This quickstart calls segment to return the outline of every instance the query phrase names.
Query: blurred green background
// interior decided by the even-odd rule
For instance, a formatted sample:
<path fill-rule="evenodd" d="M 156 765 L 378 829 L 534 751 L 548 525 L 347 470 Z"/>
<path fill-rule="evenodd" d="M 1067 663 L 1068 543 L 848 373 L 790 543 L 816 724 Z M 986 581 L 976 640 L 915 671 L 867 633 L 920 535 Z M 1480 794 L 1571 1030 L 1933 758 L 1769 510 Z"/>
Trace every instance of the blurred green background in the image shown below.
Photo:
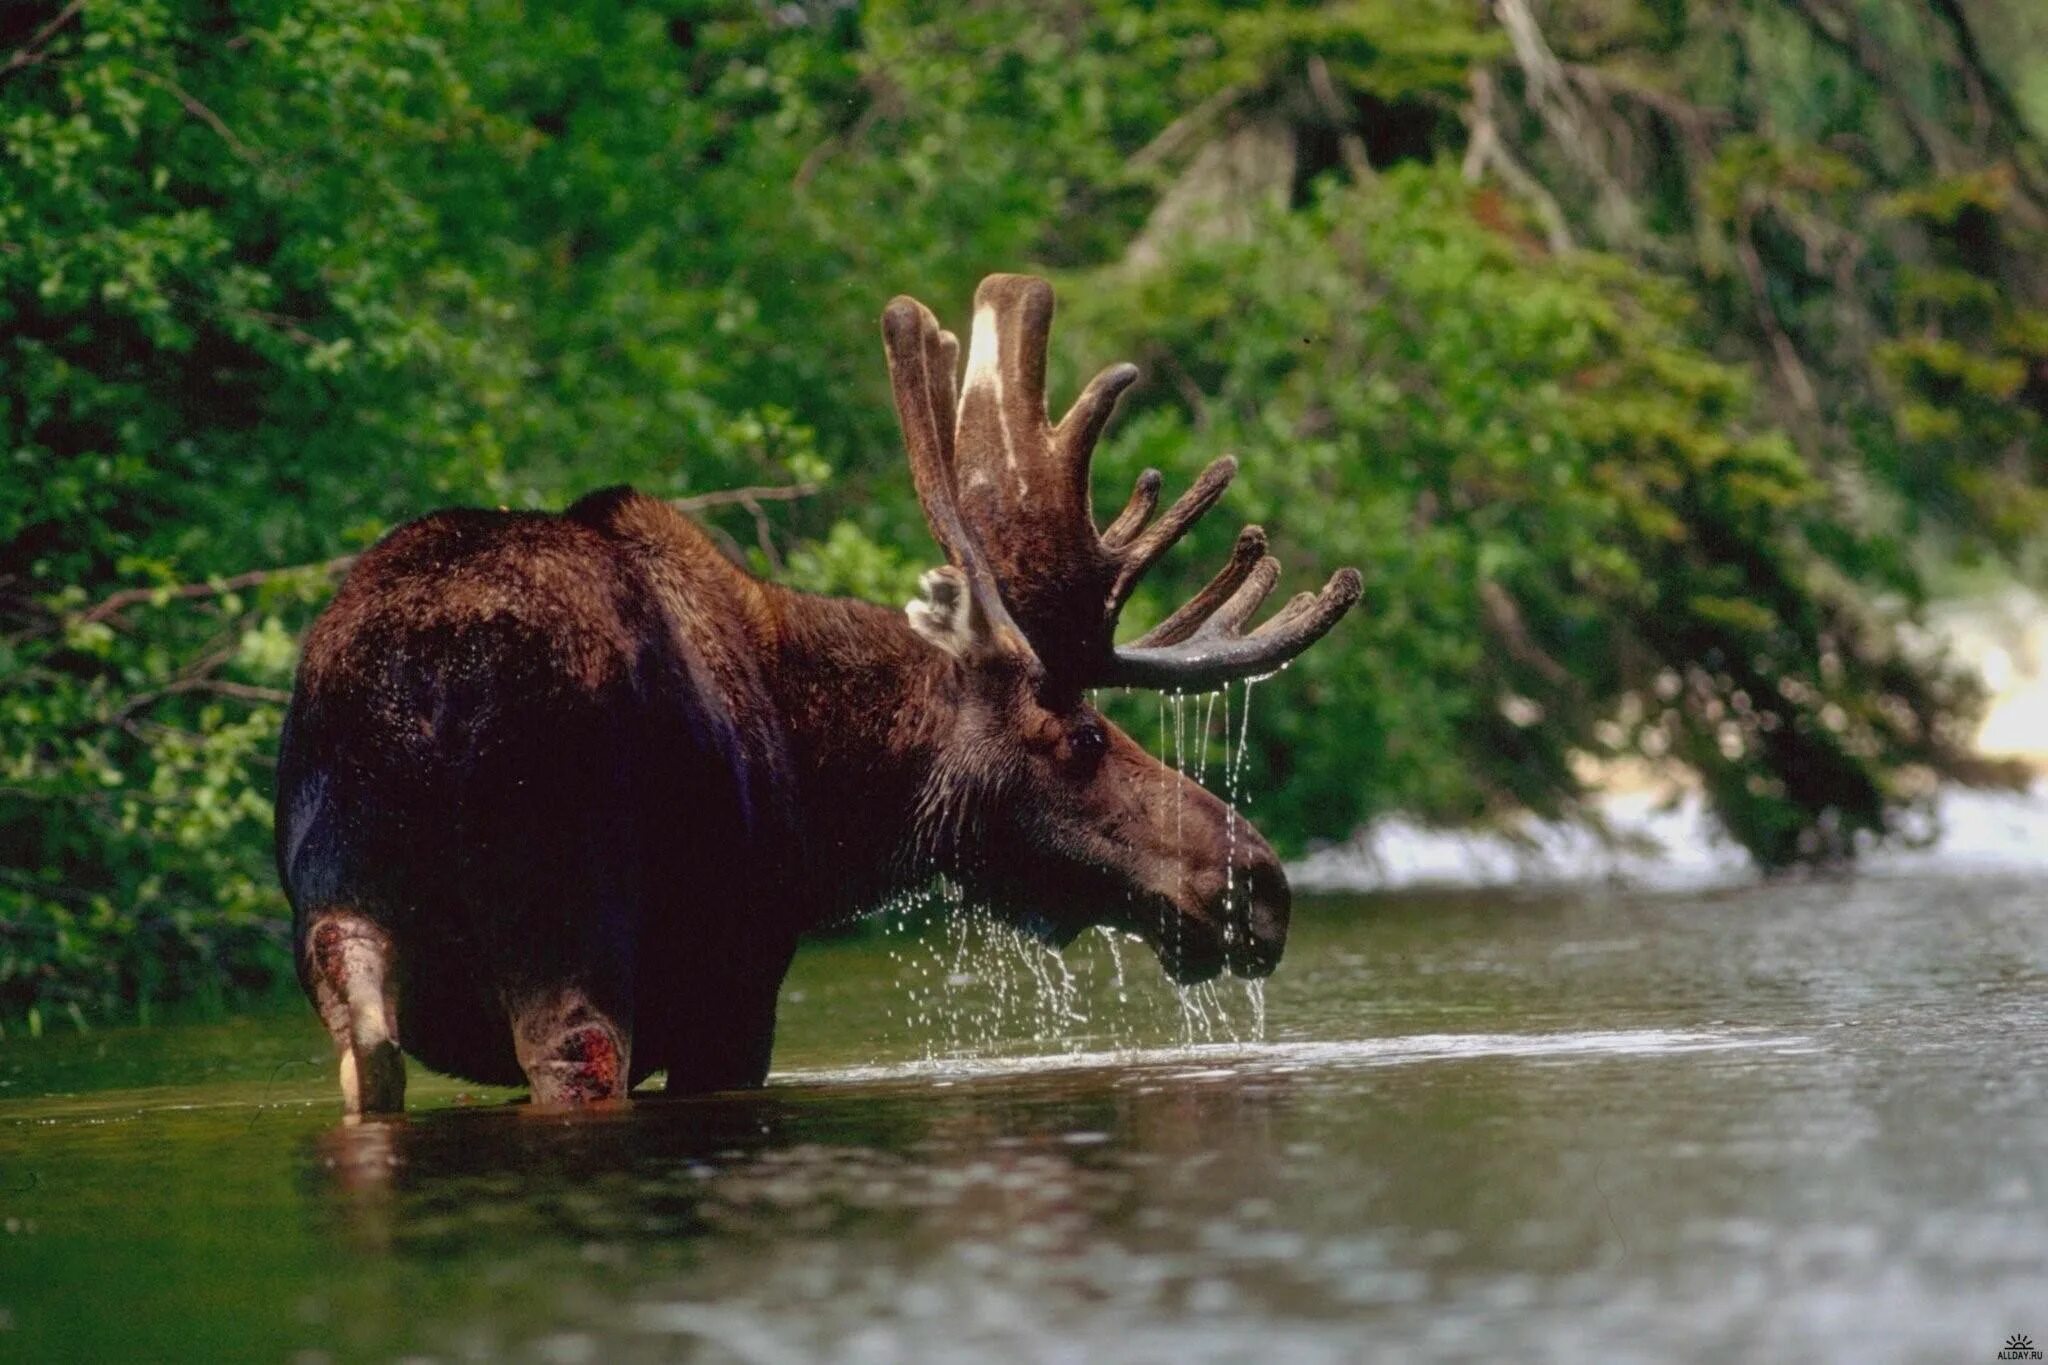
<path fill-rule="evenodd" d="M 1031 268 L 1059 286 L 1058 393 L 1122 357 L 1146 370 L 1096 462 L 1106 504 L 1147 464 L 1181 480 L 1226 450 L 1244 462 L 1239 487 L 1132 608 L 1138 626 L 1208 576 L 1242 520 L 1265 523 L 1299 587 L 1348 562 L 1366 572 L 1366 605 L 1252 705 L 1249 783 L 1261 826 L 1289 851 L 1392 811 L 1452 823 L 1580 814 L 1599 775 L 1640 759 L 1692 773 L 1730 834 L 1768 868 L 1839 859 L 1899 827 L 1942 779 L 2013 781 L 1970 748 L 1980 689 L 1915 622 L 1932 592 L 2048 577 L 2048 12 L 2030 0 L 1366 0 L 1345 4 L 947 5 L 79 0 L 8 5 L 0 26 L 0 1020 L 33 1022 L 269 991 L 290 969 L 269 849 L 271 752 L 300 632 L 337 581 L 331 565 L 400 521 L 450 502 L 551 508 L 607 482 L 712 502 L 701 514 L 737 557 L 795 586 L 897 601 L 934 555 L 903 467 L 875 326 L 887 298 L 911 291 L 957 325 L 982 273 Z M 1156 703 L 1112 701 L 1147 739 Z"/>

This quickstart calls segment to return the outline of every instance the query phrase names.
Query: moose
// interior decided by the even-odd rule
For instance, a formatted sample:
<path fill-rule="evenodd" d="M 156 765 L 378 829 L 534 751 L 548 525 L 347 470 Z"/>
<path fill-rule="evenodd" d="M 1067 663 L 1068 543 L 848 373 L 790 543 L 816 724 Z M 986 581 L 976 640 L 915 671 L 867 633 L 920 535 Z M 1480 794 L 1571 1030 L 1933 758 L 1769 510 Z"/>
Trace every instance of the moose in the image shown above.
<path fill-rule="evenodd" d="M 1270 974 L 1286 937 L 1291 895 L 1275 853 L 1235 812 L 1104 720 L 1087 695 L 1106 686 L 1198 692 L 1275 670 L 1327 633 L 1361 595 L 1351 568 L 1247 630 L 1280 574 L 1259 527 L 1245 528 L 1224 568 L 1187 603 L 1129 645 L 1114 642 L 1120 612 L 1140 578 L 1219 498 L 1236 470 L 1225 456 L 1156 518 L 1162 477 L 1149 470 L 1104 530 L 1091 513 L 1090 456 L 1135 368 L 1117 364 L 1095 377 L 1056 426 L 1047 419 L 1045 377 L 1054 295 L 1042 279 L 996 274 L 978 287 L 964 377 L 956 339 L 915 299 L 893 299 L 882 324 L 892 390 L 921 507 L 945 558 L 903 612 L 785 589 L 751 575 L 669 504 L 622 487 L 589 494 L 560 514 L 450 509 L 401 526 L 363 556 L 307 636 L 278 755 L 277 853 L 302 985 L 335 1042 L 347 1116 L 402 1111 L 406 1053 L 433 1069 L 479 1082 L 528 1086 L 536 1108 L 616 1101 L 656 1071 L 675 1095 L 760 1085 L 768 1069 L 779 987 L 802 934 L 944 874 L 998 918 L 1061 947 L 1093 924 L 1139 934 L 1176 981 Z"/>

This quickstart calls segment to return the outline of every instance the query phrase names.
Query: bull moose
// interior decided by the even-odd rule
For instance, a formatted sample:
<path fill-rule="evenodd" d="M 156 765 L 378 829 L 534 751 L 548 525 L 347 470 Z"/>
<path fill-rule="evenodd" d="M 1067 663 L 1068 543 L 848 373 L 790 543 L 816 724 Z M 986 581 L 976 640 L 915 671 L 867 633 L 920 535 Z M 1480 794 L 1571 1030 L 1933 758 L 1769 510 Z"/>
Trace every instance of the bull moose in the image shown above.
<path fill-rule="evenodd" d="M 1097 375 L 1057 426 L 1045 412 L 1045 372 L 1054 296 L 1044 280 L 997 274 L 978 288 L 964 381 L 957 342 L 918 301 L 897 297 L 882 317 L 893 394 L 923 512 L 946 557 L 904 611 L 790 591 L 748 574 L 675 508 L 626 488 L 591 493 L 561 513 L 443 510 L 395 530 L 362 557 L 307 637 L 278 757 L 277 849 L 302 983 L 335 1041 L 347 1114 L 402 1110 L 407 1052 L 434 1069 L 485 1083 L 526 1084 L 539 1107 L 616 1100 L 657 1070 L 675 1094 L 760 1084 L 768 1069 L 778 989 L 802 933 L 943 873 L 1004 919 L 1061 945 L 1096 923 L 1138 933 L 1177 981 L 1270 973 L 1286 937 L 1290 890 L 1272 849 L 1217 798 L 1150 756 L 1086 700 L 1097 686 L 1199 691 L 1274 670 L 1324 635 L 1360 596 L 1360 576 L 1348 567 L 1247 631 L 1279 573 L 1258 527 L 1244 530 L 1227 565 L 1191 600 L 1130 645 L 1113 641 L 1119 613 L 1140 577 L 1220 497 L 1236 467 L 1220 458 L 1156 520 L 1161 477 L 1148 470 L 1107 528 L 1097 531 L 1088 488 L 1091 451 L 1136 368 L 1118 364 Z"/>

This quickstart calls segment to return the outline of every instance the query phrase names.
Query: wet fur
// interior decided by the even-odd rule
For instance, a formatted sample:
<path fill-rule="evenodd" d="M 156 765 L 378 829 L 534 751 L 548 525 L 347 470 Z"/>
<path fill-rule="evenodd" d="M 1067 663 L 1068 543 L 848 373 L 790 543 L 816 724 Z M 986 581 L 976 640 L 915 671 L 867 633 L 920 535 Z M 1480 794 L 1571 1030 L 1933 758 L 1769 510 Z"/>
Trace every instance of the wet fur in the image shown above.
<path fill-rule="evenodd" d="M 758 1084 L 768 1071 L 778 988 L 804 931 L 864 911 L 942 871 L 1019 924 L 1061 942 L 1089 922 L 1143 931 L 1170 971 L 1195 980 L 1224 966 L 1225 918 L 1243 919 L 1235 969 L 1270 971 L 1285 933 L 1286 885 L 1270 849 L 1208 792 L 1160 764 L 1075 697 L 1048 688 L 1034 662 L 974 613 L 947 620 L 934 645 L 896 610 L 791 592 L 748 576 L 667 504 L 621 489 L 591 495 L 559 515 L 463 510 L 438 513 L 399 529 L 364 556 L 308 636 L 280 748 L 277 847 L 304 985 L 336 1038 L 345 1094 L 363 1093 L 365 1110 L 393 1108 L 404 1078 L 388 1038 L 434 1069 L 480 1082 L 529 1085 L 543 1104 L 612 1100 L 656 1070 L 680 1093 Z M 1263 897 L 1257 912 L 1232 900 L 1227 862 Z M 1248 957 L 1254 923 L 1266 948 Z"/>
<path fill-rule="evenodd" d="M 308 637 L 279 755 L 279 870 L 293 905 L 302 979 L 315 995 L 322 979 L 309 928 L 337 912 L 375 925 L 392 943 L 400 1043 L 433 1069 L 491 1084 L 522 1081 L 511 1020 L 556 1008 L 566 989 L 631 1028 L 631 1080 L 664 1068 L 682 1090 L 758 1082 L 766 1072 L 776 990 L 801 932 L 823 920 L 868 906 L 921 863 L 912 815 L 932 775 L 933 738 L 912 732 L 955 671 L 892 611 L 780 591 L 733 567 L 687 519 L 659 501 L 613 489 L 555 515 L 464 510 L 439 513 L 395 531 L 362 559 Z"/>

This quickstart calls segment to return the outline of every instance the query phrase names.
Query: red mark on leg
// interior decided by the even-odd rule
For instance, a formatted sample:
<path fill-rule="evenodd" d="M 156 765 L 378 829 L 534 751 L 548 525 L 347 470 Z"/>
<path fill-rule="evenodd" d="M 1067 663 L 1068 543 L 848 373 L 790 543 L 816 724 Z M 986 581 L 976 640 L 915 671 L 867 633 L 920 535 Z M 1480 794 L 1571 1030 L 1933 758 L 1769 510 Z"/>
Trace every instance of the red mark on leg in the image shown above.
<path fill-rule="evenodd" d="M 558 1044 L 560 1101 L 573 1104 L 587 1103 L 611 1098 L 623 1092 L 623 1059 L 616 1040 L 607 1028 L 587 1024 L 565 1034 Z"/>

